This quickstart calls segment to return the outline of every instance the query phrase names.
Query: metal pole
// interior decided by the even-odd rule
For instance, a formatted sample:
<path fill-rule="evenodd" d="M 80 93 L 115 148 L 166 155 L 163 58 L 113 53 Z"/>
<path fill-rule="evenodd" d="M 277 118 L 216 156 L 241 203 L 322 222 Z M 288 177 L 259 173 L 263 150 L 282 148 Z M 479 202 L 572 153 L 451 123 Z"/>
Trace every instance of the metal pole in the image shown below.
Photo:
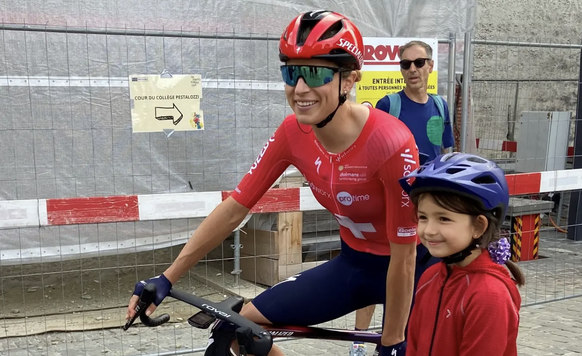
<path fill-rule="evenodd" d="M 215 39 L 244 40 L 254 40 L 279 41 L 281 37 L 270 36 L 240 35 L 226 34 L 222 35 L 216 34 L 202 34 L 198 32 L 171 31 L 124 29 L 97 29 L 81 27 L 53 27 L 33 25 L 0 24 L 0 30 L 32 32 L 75 34 L 108 35 L 143 36 L 147 37 L 188 38 Z"/>
<path fill-rule="evenodd" d="M 456 33 L 450 33 L 449 51 L 448 62 L 448 78 L 447 97 L 449 112 L 449 116 L 451 120 L 451 124 L 454 125 L 453 119 L 455 107 L 454 103 L 455 89 L 455 71 L 456 65 L 455 61 L 456 47 Z"/>
<path fill-rule="evenodd" d="M 576 191 L 572 191 L 570 195 L 570 202 L 568 212 L 568 220 L 567 237 L 569 240 L 582 241 L 582 207 L 581 190 Z M 582 49 L 580 55 L 579 79 L 578 83 L 577 102 L 575 126 L 574 151 L 573 164 L 573 169 L 582 168 Z"/>
<path fill-rule="evenodd" d="M 232 248 L 233 248 L 234 252 L 234 266 L 233 270 L 230 274 L 236 275 L 236 280 L 238 284 L 238 277 L 239 275 L 242 271 L 240 267 L 240 252 L 241 248 L 240 237 L 240 229 L 236 229 L 234 232 L 234 240 Z"/>
<path fill-rule="evenodd" d="M 511 125 L 511 135 L 508 139 L 512 141 L 515 141 L 515 130 L 516 124 L 518 117 L 518 104 L 520 89 L 520 82 L 516 82 L 516 91 L 514 100 L 513 117 L 513 121 Z"/>
<path fill-rule="evenodd" d="M 516 47 L 526 47 L 549 48 L 568 48 L 575 49 L 582 48 L 582 45 L 578 44 L 565 44 L 543 43 L 517 42 L 507 41 L 478 40 L 475 40 L 471 42 L 474 44 L 489 45 L 496 45 Z"/>
<path fill-rule="evenodd" d="M 466 145 L 467 123 L 468 119 L 469 99 L 469 91 L 471 80 L 471 53 L 472 51 L 471 32 L 465 33 L 464 46 L 463 76 L 462 81 L 462 94 L 461 127 L 460 148 L 461 152 L 466 152 Z"/>

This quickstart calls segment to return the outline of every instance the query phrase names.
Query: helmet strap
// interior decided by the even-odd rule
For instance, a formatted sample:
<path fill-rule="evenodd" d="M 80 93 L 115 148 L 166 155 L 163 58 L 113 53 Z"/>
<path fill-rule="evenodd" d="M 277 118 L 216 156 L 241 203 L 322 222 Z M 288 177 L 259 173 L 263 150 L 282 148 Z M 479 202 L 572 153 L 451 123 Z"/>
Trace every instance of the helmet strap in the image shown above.
<path fill-rule="evenodd" d="M 335 110 L 325 118 L 325 119 L 318 123 L 316 125 L 317 128 L 322 128 L 328 124 L 333 118 L 335 114 L 339 108 L 347 99 L 347 94 L 342 94 L 341 91 L 341 75 L 340 73 L 339 93 L 339 102 Z"/>
<path fill-rule="evenodd" d="M 453 264 L 458 263 L 462 261 L 471 254 L 473 250 L 475 250 L 479 246 L 477 242 L 473 241 L 468 247 L 461 251 L 449 256 L 442 258 L 445 264 L 450 265 L 448 264 Z"/>

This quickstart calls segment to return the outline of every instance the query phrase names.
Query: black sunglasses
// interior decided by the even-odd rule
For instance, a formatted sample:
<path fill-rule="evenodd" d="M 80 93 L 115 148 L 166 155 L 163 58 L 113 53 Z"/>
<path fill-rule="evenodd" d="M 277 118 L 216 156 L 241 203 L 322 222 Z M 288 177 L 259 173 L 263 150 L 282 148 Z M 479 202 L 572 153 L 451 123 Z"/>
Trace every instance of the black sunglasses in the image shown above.
<path fill-rule="evenodd" d="M 410 69 L 412 63 L 414 63 L 415 67 L 417 68 L 421 68 L 425 65 L 426 61 L 432 60 L 429 58 L 418 58 L 414 60 L 402 60 L 399 62 L 402 69 L 406 70 Z"/>

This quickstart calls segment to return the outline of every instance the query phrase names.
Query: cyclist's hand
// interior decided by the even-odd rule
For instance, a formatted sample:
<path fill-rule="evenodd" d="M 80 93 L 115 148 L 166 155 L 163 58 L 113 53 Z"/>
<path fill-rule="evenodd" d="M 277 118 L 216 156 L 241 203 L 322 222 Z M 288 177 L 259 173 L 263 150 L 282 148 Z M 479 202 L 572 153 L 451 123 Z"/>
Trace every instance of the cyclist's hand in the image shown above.
<path fill-rule="evenodd" d="M 407 343 L 406 341 L 403 341 L 395 345 L 389 346 L 381 346 L 379 356 L 405 356 Z"/>
<path fill-rule="evenodd" d="M 145 281 L 141 281 L 136 283 L 134 291 L 129 303 L 126 316 L 126 319 L 131 319 L 135 314 L 135 308 L 139 300 L 139 297 L 141 294 L 145 285 L 151 283 L 156 286 L 156 297 L 153 304 L 149 306 L 146 311 L 146 315 L 150 316 L 156 308 L 163 300 L 169 293 L 172 286 L 171 282 L 162 274 L 151 278 Z"/>

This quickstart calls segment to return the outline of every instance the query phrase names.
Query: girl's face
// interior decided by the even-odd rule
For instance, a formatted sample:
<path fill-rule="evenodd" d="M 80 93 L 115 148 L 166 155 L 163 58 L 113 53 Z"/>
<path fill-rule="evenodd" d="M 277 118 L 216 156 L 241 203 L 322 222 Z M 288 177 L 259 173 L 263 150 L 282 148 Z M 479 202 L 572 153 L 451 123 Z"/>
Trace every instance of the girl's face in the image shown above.
<path fill-rule="evenodd" d="M 439 206 L 430 194 L 423 194 L 418 203 L 418 234 L 422 242 L 427 248 L 432 256 L 439 258 L 450 256 L 463 250 L 469 246 L 473 240 L 479 238 L 485 229 L 478 227 L 477 220 L 486 219 L 483 215 L 476 218 L 470 215 L 453 212 Z"/>

